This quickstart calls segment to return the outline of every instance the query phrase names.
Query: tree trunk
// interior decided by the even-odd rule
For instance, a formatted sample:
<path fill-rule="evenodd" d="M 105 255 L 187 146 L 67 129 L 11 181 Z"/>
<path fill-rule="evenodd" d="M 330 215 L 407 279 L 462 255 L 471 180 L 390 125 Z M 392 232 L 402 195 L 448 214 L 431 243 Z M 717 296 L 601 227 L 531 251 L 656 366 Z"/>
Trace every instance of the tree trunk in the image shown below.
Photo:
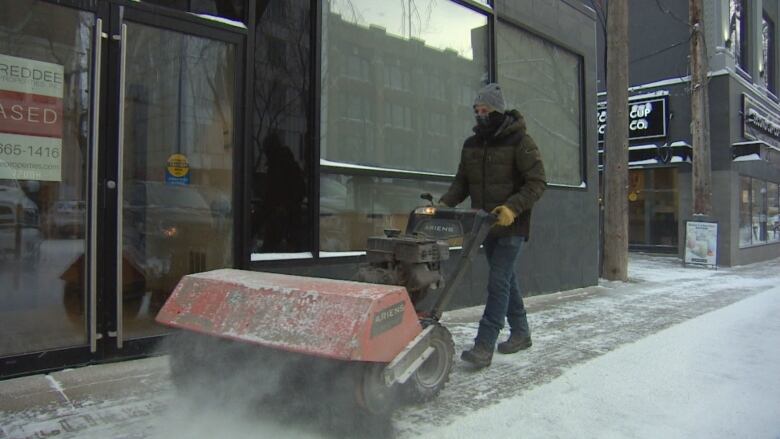
<path fill-rule="evenodd" d="M 627 196 L 628 172 L 628 0 L 610 0 L 607 6 L 607 63 L 609 68 L 607 72 L 607 120 L 604 153 L 604 164 L 603 179 L 605 187 L 604 263 L 602 277 L 609 280 L 627 280 L 628 268 L 628 200 Z"/>

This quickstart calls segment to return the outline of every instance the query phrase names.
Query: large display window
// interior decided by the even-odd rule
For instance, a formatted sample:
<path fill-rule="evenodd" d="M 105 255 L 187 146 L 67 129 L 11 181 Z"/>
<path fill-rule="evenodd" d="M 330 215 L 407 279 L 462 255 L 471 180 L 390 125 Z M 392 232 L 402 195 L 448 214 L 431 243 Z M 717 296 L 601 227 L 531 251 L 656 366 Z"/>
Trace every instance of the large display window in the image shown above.
<path fill-rule="evenodd" d="M 322 30 L 320 157 L 320 251 L 324 254 L 365 249 L 366 237 L 380 233 L 385 228 L 404 229 L 409 211 L 422 202 L 419 197 L 423 191 L 441 196 L 449 186 L 447 177 L 456 173 L 463 141 L 473 132 L 473 97 L 489 77 L 488 15 L 450 1 L 430 2 L 423 7 L 413 2 L 389 2 L 381 0 L 330 0 L 323 5 Z"/>
<path fill-rule="evenodd" d="M 579 187 L 583 182 L 583 162 L 584 140 L 582 135 L 581 58 L 535 35 L 500 21 L 497 26 L 497 53 L 498 79 L 503 88 L 508 108 L 516 108 L 523 114 L 530 134 L 539 146 L 544 162 L 548 183 Z"/>
<path fill-rule="evenodd" d="M 778 199 L 778 183 L 742 176 L 740 180 L 740 213 L 739 246 L 744 247 L 775 242 L 780 242 L 780 199 Z"/>

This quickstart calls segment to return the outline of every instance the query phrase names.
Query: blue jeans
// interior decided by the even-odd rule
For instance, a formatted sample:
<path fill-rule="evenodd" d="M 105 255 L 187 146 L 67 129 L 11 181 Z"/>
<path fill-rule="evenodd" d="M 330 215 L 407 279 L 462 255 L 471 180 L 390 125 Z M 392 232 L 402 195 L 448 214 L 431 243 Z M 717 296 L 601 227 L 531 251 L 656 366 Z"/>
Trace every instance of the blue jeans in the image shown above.
<path fill-rule="evenodd" d="M 504 323 L 508 321 L 511 333 L 522 336 L 530 336 L 530 331 L 515 269 L 525 239 L 517 235 L 509 237 L 488 237 L 483 243 L 490 269 L 487 289 L 488 295 L 483 315 L 479 323 L 479 327 L 475 343 L 483 345 L 492 349 L 495 345 Z"/>

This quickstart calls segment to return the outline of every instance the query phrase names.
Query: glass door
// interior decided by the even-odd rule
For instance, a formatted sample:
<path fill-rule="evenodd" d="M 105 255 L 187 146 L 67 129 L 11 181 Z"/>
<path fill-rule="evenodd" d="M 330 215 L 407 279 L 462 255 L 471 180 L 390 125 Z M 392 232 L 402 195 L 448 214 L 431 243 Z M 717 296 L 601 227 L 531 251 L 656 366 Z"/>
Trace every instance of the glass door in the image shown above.
<path fill-rule="evenodd" d="M 237 72 L 238 35 L 215 33 L 213 29 L 187 22 L 166 21 L 166 27 L 161 27 L 159 17 L 146 11 L 117 7 L 112 10 L 112 38 L 115 43 L 112 61 L 117 69 L 115 146 L 109 152 L 115 165 L 107 172 L 108 184 L 115 182 L 116 227 L 105 232 L 116 237 L 114 290 L 116 294 L 115 305 L 117 348 L 122 348 L 125 341 L 164 334 L 167 330 L 154 322 L 154 318 L 182 276 L 191 273 L 233 266 L 233 166 L 236 137 L 237 87 L 241 82 Z"/>
<path fill-rule="evenodd" d="M 78 347 L 84 349 L 95 342 L 95 322 L 91 318 L 89 294 L 95 293 L 90 282 L 88 244 L 94 241 L 90 219 L 91 185 L 96 115 L 93 111 L 99 99 L 94 67 L 100 41 L 96 36 L 102 23 L 93 12 L 35 0 L 0 0 L 0 157 L 0 359 L 16 358 L 0 362 L 0 376 L 13 373 L 20 356 L 39 357 L 38 352 Z"/>
<path fill-rule="evenodd" d="M 244 79 L 237 60 L 242 52 L 246 31 L 145 3 L 81 0 L 0 0 L 0 149 L 0 377 L 112 357 L 142 353 L 146 344 L 166 332 L 153 319 L 181 277 L 189 273 L 234 266 L 234 162 L 239 155 L 241 108 L 236 103 Z"/>

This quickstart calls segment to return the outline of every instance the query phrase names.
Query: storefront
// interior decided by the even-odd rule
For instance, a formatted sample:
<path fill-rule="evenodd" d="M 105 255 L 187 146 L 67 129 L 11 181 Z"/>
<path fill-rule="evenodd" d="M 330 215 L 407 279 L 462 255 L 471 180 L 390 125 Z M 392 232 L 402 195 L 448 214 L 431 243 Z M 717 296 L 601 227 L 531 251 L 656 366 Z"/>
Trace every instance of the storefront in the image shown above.
<path fill-rule="evenodd" d="M 691 147 L 678 132 L 670 129 L 677 126 L 671 120 L 671 103 L 678 105 L 681 100 L 676 96 L 671 96 L 668 89 L 658 89 L 631 96 L 629 100 L 629 160 L 628 197 L 629 249 L 634 250 L 677 254 L 681 222 L 680 209 L 680 176 L 690 172 Z M 598 106 L 598 119 L 600 170 L 603 165 L 604 137 L 606 125 L 606 101 L 601 101 Z"/>
<path fill-rule="evenodd" d="M 780 179 L 780 105 L 774 96 L 752 85 L 741 75 L 723 71 L 710 78 L 711 138 L 712 219 L 718 223 L 718 264 L 727 266 L 745 264 L 780 256 L 780 201 L 777 196 Z M 685 247 L 685 221 L 692 219 L 691 162 L 694 158 L 690 144 L 690 101 L 686 91 L 687 81 L 666 81 L 662 88 L 652 85 L 634 88 L 629 105 L 631 112 L 630 126 L 644 125 L 635 108 L 653 102 L 664 96 L 665 105 L 652 105 L 652 111 L 666 111 L 660 120 L 667 120 L 667 129 L 654 131 L 654 138 L 644 137 L 646 133 L 630 128 L 629 157 L 629 247 L 634 250 L 683 254 Z M 658 125 L 652 114 L 646 119 L 648 128 Z"/>
<path fill-rule="evenodd" d="M 443 194 L 454 176 L 462 143 L 473 125 L 472 101 L 477 89 L 490 80 L 502 82 L 508 103 L 522 111 L 545 159 L 550 187 L 534 212 L 534 229 L 520 269 L 527 295 L 590 285 L 597 283 L 597 205 L 596 132 L 588 122 L 595 115 L 595 14 L 576 1 L 558 0 L 540 6 L 531 1 L 454 0 L 450 1 L 176 0 L 0 0 L 0 309 L 0 377 L 112 359 L 147 355 L 167 332 L 153 319 L 182 274 L 229 267 L 349 279 L 362 261 L 365 239 L 387 228 L 403 228 L 409 211 L 421 203 L 420 192 Z M 462 306 L 482 302 L 486 266 L 479 260 L 452 304 Z"/>

